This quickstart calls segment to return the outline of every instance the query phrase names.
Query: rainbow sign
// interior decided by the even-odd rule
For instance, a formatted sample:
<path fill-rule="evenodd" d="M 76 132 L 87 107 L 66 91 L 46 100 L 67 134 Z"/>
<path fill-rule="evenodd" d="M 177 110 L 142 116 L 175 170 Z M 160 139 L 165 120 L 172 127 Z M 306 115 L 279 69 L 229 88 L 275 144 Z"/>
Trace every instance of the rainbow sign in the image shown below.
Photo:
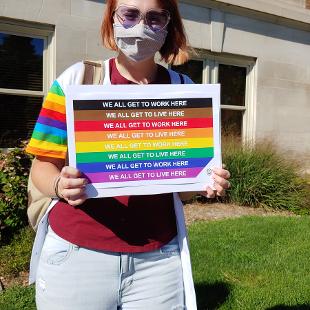
<path fill-rule="evenodd" d="M 87 177 L 91 184 L 90 196 L 103 196 L 99 192 L 114 192 L 113 196 L 133 192 L 139 194 L 175 191 L 174 186 L 183 191 L 192 190 L 192 187 L 204 181 L 204 187 L 207 183 L 206 177 L 210 177 L 210 170 L 208 166 L 218 153 L 215 133 L 218 129 L 218 121 L 214 122 L 214 96 L 202 96 L 201 92 L 195 93 L 195 97 L 185 94 L 180 97 L 180 88 L 188 87 L 192 90 L 202 85 L 178 85 L 178 97 L 170 93 L 166 85 L 160 85 L 161 89 L 166 88 L 165 96 L 155 96 L 158 85 L 128 86 L 126 92 L 126 97 L 117 95 L 119 87 L 115 86 L 79 86 L 78 91 L 74 90 L 74 100 L 71 94 L 68 133 L 71 129 L 69 148 L 69 157 L 71 162 Z M 110 88 L 103 92 L 105 87 Z M 101 95 L 97 94 L 99 88 Z M 91 98 L 93 93 L 96 98 Z"/>

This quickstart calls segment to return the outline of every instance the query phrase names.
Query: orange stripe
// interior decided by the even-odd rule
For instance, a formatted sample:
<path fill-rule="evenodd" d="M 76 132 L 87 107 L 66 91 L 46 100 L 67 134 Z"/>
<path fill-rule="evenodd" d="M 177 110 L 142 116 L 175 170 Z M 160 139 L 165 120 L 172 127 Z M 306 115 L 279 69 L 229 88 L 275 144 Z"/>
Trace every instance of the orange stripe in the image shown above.
<path fill-rule="evenodd" d="M 132 139 L 139 140 L 157 140 L 160 138 L 165 139 L 188 138 L 200 138 L 213 137 L 213 128 L 193 128 L 195 129 L 165 130 L 137 131 L 125 131 L 119 132 L 113 131 L 109 132 L 97 131 L 89 132 L 91 131 L 81 132 L 75 132 L 75 136 L 76 142 L 95 142 L 109 140 L 128 140 Z M 149 135 L 153 134 L 153 136 Z"/>
<path fill-rule="evenodd" d="M 33 154 L 31 155 L 42 156 L 56 158 L 65 159 L 67 154 L 65 153 L 67 152 L 48 151 L 45 151 L 41 149 L 33 147 L 29 145 L 28 145 L 25 150 L 28 153 Z"/>
<path fill-rule="evenodd" d="M 66 113 L 66 109 L 65 106 L 61 105 L 51 101 L 47 100 L 46 99 L 43 105 L 44 108 L 48 109 L 64 114 Z"/>

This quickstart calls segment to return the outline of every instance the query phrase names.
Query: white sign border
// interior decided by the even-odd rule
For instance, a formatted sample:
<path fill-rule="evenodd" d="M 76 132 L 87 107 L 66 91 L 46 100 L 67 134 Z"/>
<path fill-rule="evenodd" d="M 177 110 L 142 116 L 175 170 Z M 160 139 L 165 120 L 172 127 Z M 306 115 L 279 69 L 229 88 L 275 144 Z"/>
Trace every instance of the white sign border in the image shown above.
<path fill-rule="evenodd" d="M 74 100 L 109 100 L 154 99 L 162 100 L 174 98 L 177 100 L 182 100 L 182 98 L 212 98 L 214 157 L 196 178 L 188 178 L 153 180 L 101 183 L 88 184 L 86 187 L 86 193 L 89 198 L 121 196 L 126 195 L 145 195 L 172 192 L 203 191 L 208 186 L 213 187 L 213 180 L 211 179 L 210 172 L 213 167 L 222 167 L 221 148 L 220 119 L 220 84 L 196 84 L 170 85 L 165 85 L 76 85 L 68 86 L 66 93 L 66 113 L 67 123 L 68 145 L 69 165 L 76 168 L 76 158 L 73 103 Z"/>

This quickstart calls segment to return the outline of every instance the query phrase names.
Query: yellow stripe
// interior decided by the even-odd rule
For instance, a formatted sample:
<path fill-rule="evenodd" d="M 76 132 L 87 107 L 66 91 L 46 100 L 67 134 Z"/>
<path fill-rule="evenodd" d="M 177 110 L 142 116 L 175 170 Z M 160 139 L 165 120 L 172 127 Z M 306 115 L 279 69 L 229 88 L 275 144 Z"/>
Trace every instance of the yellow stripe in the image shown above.
<path fill-rule="evenodd" d="M 53 152 L 53 151 L 66 152 L 67 148 L 67 146 L 65 145 L 61 145 L 45 141 L 42 141 L 32 138 L 29 143 L 29 146 L 31 146 L 35 148 L 42 149 L 42 151 L 49 151 L 49 150 Z"/>
<path fill-rule="evenodd" d="M 44 108 L 58 112 L 64 114 L 66 113 L 66 109 L 64 105 L 61 105 L 51 101 L 45 100 L 45 101 L 43 105 Z"/>
<path fill-rule="evenodd" d="M 190 139 L 177 139 L 161 140 L 151 141 L 147 140 L 115 141 L 89 142 L 76 142 L 76 153 L 93 152 L 121 151 L 135 151 L 148 150 L 171 149 L 176 149 L 199 148 L 205 148 L 213 146 L 213 138 L 203 138 L 205 139 L 198 138 L 194 138 Z"/>
<path fill-rule="evenodd" d="M 64 96 L 60 96 L 56 94 L 48 93 L 48 96 L 47 94 L 46 100 L 57 103 L 58 104 L 65 106 L 65 98 Z"/>

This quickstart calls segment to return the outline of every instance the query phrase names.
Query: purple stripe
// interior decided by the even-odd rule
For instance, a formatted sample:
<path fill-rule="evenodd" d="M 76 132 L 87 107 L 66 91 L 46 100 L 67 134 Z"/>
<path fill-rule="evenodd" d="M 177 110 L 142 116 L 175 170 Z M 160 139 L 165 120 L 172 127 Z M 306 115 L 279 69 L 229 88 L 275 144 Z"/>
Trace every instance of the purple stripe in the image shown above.
<path fill-rule="evenodd" d="M 66 125 L 65 121 L 64 123 L 60 121 L 54 120 L 53 119 L 42 116 L 39 116 L 38 121 L 36 122 L 42 123 L 40 124 L 46 125 L 60 129 L 65 130 L 66 130 Z"/>
<path fill-rule="evenodd" d="M 176 179 L 179 178 L 195 178 L 205 167 L 200 167 L 198 168 L 190 168 L 180 169 L 170 170 L 172 169 L 166 170 L 157 170 L 133 172 L 134 171 L 126 171 L 115 173 L 108 172 L 100 173 L 84 173 L 91 183 L 101 183 L 133 181 L 150 180 Z"/>

